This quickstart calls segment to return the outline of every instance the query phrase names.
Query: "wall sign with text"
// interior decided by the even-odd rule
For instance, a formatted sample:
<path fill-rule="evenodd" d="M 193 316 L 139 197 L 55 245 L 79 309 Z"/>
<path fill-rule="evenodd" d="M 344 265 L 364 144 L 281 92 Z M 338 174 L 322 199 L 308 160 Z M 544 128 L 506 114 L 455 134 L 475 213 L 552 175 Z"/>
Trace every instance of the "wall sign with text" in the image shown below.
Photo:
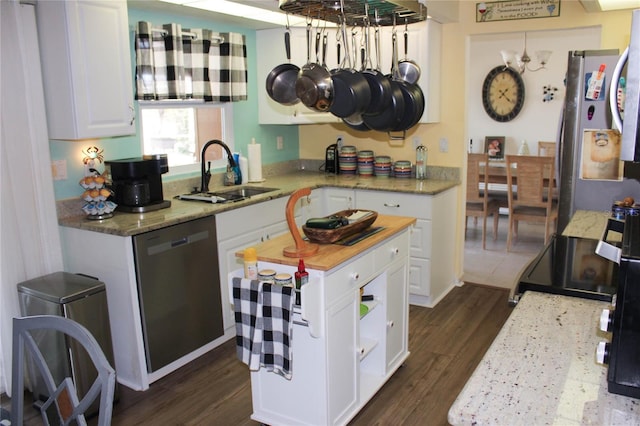
<path fill-rule="evenodd" d="M 510 20 L 531 19 L 535 18 L 558 17 L 560 14 L 560 0 L 503 0 L 505 1 L 486 2 L 476 3 L 476 22 L 486 22 Z"/>

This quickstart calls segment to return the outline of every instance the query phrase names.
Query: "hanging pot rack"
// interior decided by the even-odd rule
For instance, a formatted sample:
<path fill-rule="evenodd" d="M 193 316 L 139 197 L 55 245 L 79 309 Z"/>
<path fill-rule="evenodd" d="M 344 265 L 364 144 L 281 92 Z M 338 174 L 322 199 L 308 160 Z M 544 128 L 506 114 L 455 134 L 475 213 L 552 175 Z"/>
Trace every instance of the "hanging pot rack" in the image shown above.
<path fill-rule="evenodd" d="M 330 22 L 341 24 L 343 15 L 346 25 L 353 26 L 361 25 L 366 17 L 372 25 L 391 26 L 398 22 L 410 24 L 427 20 L 427 7 L 418 0 L 344 0 L 341 11 L 341 0 L 279 0 L 279 8 L 283 11 L 295 15 L 324 20 Z"/>

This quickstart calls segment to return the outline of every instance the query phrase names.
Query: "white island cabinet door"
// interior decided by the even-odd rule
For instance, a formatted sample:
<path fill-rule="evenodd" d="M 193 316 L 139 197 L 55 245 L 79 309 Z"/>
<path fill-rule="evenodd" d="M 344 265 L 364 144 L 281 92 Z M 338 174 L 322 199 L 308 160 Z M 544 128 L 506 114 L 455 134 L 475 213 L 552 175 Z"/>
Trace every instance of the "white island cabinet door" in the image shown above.
<path fill-rule="evenodd" d="M 131 45 L 129 39 L 127 3 L 121 0 L 98 1 L 82 0 L 40 1 L 36 4 L 37 22 L 49 135 L 50 139 L 66 139 L 71 140 L 128 135 L 135 134 L 133 100 L 133 92 L 131 60 Z"/>
<path fill-rule="evenodd" d="M 354 289 L 343 297 L 328 309 L 326 321 L 327 337 L 328 389 L 328 407 L 330 424 L 342 424 L 353 415 L 358 403 L 359 375 L 359 363 L 358 349 L 355 344 L 358 340 L 358 328 L 355 320 L 359 317 L 359 306 L 357 293 Z"/>

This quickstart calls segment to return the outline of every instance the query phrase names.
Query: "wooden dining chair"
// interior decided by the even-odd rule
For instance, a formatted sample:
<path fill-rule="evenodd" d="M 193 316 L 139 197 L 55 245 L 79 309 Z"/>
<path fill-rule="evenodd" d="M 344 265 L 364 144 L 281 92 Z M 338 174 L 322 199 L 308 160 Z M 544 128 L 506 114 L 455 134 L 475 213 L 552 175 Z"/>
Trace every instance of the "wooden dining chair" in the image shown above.
<path fill-rule="evenodd" d="M 507 251 L 510 251 L 513 237 L 517 238 L 518 221 L 545 223 L 545 244 L 547 243 L 551 232 L 555 227 L 558 213 L 557 208 L 557 201 L 548 194 L 553 194 L 554 178 L 554 157 L 546 156 L 522 156 L 506 155 L 509 219 L 509 227 L 507 241 Z"/>
<path fill-rule="evenodd" d="M 488 154 L 468 154 L 467 165 L 467 183 L 465 227 L 465 234 L 467 227 L 467 220 L 470 216 L 476 218 L 480 217 L 483 219 L 482 230 L 482 248 L 486 250 L 486 233 L 487 217 L 493 214 L 493 240 L 497 240 L 497 232 L 499 216 L 499 202 L 495 199 L 491 198 L 488 193 L 488 173 L 483 172 L 482 167 L 487 167 L 488 163 Z"/>
<path fill-rule="evenodd" d="M 556 152 L 556 143 L 554 142 L 542 141 L 538 141 L 538 156 L 555 156 Z"/>

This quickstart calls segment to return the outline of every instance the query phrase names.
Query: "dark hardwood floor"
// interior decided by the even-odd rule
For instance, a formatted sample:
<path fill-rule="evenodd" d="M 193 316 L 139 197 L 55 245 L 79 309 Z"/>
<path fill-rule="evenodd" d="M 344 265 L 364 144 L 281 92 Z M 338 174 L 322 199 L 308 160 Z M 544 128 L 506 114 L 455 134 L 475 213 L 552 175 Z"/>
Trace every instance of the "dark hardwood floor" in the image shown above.
<path fill-rule="evenodd" d="M 446 425 L 448 410 L 513 309 L 508 306 L 508 290 L 467 284 L 452 290 L 434 309 L 410 306 L 409 350 L 411 354 L 405 363 L 352 421 L 351 425 Z M 120 401 L 115 405 L 112 425 L 257 425 L 250 417 L 252 411 L 249 373 L 246 366 L 236 359 L 234 341 L 231 340 L 183 368 L 156 382 L 145 392 L 135 392 L 121 386 Z M 38 418 L 33 419 L 33 411 L 29 408 L 32 419 L 24 424 L 39 424 Z M 7 407 L 8 399 L 3 395 L 2 407 Z"/>

